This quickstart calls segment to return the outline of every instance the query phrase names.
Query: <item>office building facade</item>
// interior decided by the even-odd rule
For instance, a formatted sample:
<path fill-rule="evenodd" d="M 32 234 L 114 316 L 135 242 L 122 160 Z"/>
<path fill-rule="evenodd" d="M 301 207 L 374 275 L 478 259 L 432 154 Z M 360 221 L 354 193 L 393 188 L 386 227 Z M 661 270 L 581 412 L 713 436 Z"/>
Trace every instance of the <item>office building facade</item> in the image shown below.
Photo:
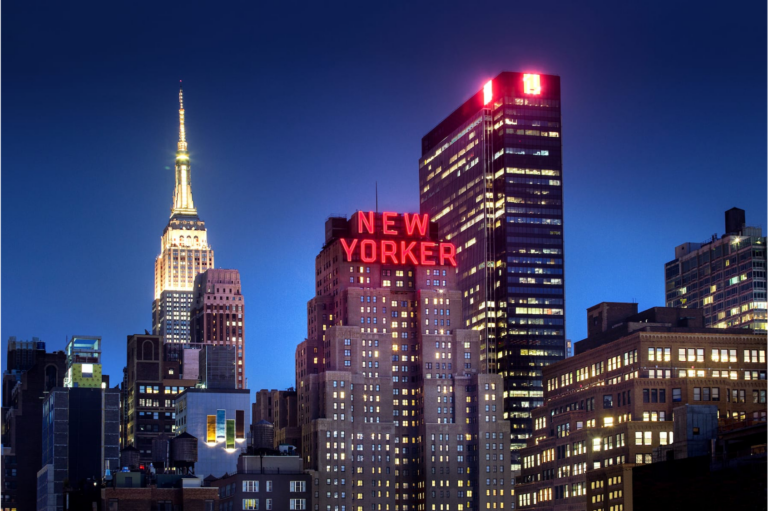
<path fill-rule="evenodd" d="M 504 72 L 486 83 L 484 87 L 423 137 L 419 173 L 421 211 L 438 223 L 440 237 L 455 244 L 459 271 L 457 284 L 463 299 L 463 327 L 480 332 L 483 369 L 504 376 L 504 415 L 511 423 L 511 449 L 521 449 L 532 432 L 531 410 L 543 403 L 541 380 L 542 367 L 565 358 L 565 332 L 562 158 L 560 92 L 559 76 Z M 519 464 L 513 451 L 512 468 L 518 470 Z"/>
<path fill-rule="evenodd" d="M 86 481 L 100 481 L 105 475 L 107 469 L 114 471 L 119 467 L 120 435 L 119 431 L 120 415 L 120 392 L 115 389 L 106 389 L 81 386 L 53 388 L 43 401 L 42 420 L 42 467 L 37 473 L 37 511 L 64 511 L 65 481 L 71 489 L 82 488 Z"/>
<path fill-rule="evenodd" d="M 576 344 L 576 355 L 544 369 L 545 405 L 533 411 L 535 433 L 521 453 L 523 467 L 516 484 L 517 509 L 561 509 L 610 510 L 633 509 L 632 468 L 654 462 L 655 452 L 682 440 L 691 447 L 692 441 L 675 432 L 675 423 L 685 418 L 676 415 L 684 405 L 710 405 L 713 409 L 714 428 L 738 423 L 760 423 L 766 421 L 766 338 L 747 330 L 705 328 L 702 309 L 654 308 L 638 313 L 636 304 L 603 303 L 588 309 L 588 338 Z M 713 429 L 710 423 L 696 423 L 696 434 L 703 438 Z"/>
<path fill-rule="evenodd" d="M 238 270 L 228 269 L 209 269 L 195 276 L 193 299 L 191 313 L 191 327 L 192 331 L 191 348 L 201 348 L 206 346 L 229 347 L 234 356 L 234 388 L 241 389 L 247 388 L 245 377 L 245 346 L 244 303 Z M 206 359 L 200 361 L 201 367 L 211 361 L 212 351 Z M 220 351 L 229 353 L 229 349 Z M 200 357 L 207 356 L 201 352 Z"/>
<path fill-rule="evenodd" d="M 702 243 L 685 243 L 675 248 L 675 259 L 665 264 L 665 283 L 666 303 L 668 307 L 703 308 L 706 326 L 721 328 L 743 328 L 766 332 L 768 321 L 766 278 L 766 241 L 761 228 L 746 226 L 744 210 L 733 208 L 725 213 L 725 234 L 718 239 L 715 235 L 710 241 Z"/>
<path fill-rule="evenodd" d="M 175 162 L 175 188 L 170 220 L 164 230 L 161 239 L 161 251 L 155 262 L 155 295 L 152 308 L 152 334 L 161 336 L 171 357 L 178 357 L 179 351 L 191 340 L 190 323 L 190 310 L 192 305 L 194 280 L 197 274 L 214 267 L 214 254 L 208 243 L 206 225 L 199 217 L 192 198 L 191 181 L 191 170 L 185 130 L 185 112 L 183 102 L 183 92 L 180 88 L 179 95 L 180 108 L 179 113 L 179 139 Z"/>
<path fill-rule="evenodd" d="M 455 245 L 439 241 L 436 225 L 425 215 L 357 212 L 351 219 L 331 218 L 326 222 L 325 246 L 316 259 L 316 295 L 308 304 L 308 337 L 296 349 L 296 374 L 303 463 L 313 476 L 318 511 L 331 511 L 380 509 L 392 511 L 498 509 L 508 508 L 511 498 L 507 440 L 509 425 L 502 417 L 502 377 L 481 372 L 478 333 L 462 328 L 461 294 L 456 287 Z"/>

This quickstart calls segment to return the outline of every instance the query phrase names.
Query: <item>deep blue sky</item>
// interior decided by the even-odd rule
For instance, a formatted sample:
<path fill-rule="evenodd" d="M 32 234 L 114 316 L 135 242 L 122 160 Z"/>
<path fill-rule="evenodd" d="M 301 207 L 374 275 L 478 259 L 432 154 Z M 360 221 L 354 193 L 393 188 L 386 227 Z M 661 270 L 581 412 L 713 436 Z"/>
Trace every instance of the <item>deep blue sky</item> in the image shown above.
<path fill-rule="evenodd" d="M 723 232 L 723 211 L 735 206 L 746 209 L 748 223 L 766 228 L 766 3 L 749 1 L 729 8 L 715 2 L 550 2 L 448 3 L 290 2 L 193 3 L 3 2 L 2 31 L 2 353 L 8 336 L 43 338 L 51 349 L 62 349 L 67 335 L 103 335 L 106 372 L 117 382 L 124 364 L 126 335 L 150 329 L 154 265 L 172 199 L 178 80 L 183 78 L 196 207 L 207 224 L 217 266 L 240 269 L 246 298 L 247 375 L 251 389 L 294 385 L 294 348 L 306 335 L 305 304 L 313 295 L 314 259 L 322 244 L 326 217 L 374 207 L 374 182 L 378 181 L 380 206 L 395 211 L 418 211 L 418 164 L 421 137 L 500 71 L 535 71 L 561 75 L 565 204 L 567 337 L 578 340 L 585 336 L 585 308 L 601 301 L 637 301 L 641 309 L 664 304 L 663 264 L 674 257 L 674 246 Z"/>

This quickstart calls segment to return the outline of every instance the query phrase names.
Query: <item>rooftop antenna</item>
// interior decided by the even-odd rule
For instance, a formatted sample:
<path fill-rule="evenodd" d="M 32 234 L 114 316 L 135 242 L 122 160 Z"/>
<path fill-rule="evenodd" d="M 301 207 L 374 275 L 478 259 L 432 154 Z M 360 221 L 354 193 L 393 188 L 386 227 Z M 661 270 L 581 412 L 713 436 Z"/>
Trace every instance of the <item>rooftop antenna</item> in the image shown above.
<path fill-rule="evenodd" d="M 375 201 L 376 209 L 376 213 L 378 213 L 378 195 L 377 184 L 377 180 L 375 183 L 375 196 L 376 200 Z"/>

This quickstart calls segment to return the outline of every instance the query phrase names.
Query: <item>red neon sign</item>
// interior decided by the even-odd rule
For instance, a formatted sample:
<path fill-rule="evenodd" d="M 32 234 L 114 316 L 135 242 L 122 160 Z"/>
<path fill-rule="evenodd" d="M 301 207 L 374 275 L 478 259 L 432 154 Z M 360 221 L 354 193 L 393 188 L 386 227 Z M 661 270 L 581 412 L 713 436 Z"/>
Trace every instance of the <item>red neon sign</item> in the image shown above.
<path fill-rule="evenodd" d="M 362 212 L 358 212 L 358 232 L 363 233 L 364 230 L 371 234 L 375 233 L 374 232 L 374 212 L 369 212 L 366 214 Z"/>
<path fill-rule="evenodd" d="M 406 231 L 408 236 L 413 236 L 415 228 L 417 228 L 420 236 L 425 236 L 428 223 L 428 214 L 422 215 L 415 214 L 412 216 L 406 212 L 404 215 L 404 222 L 406 227 Z"/>
<path fill-rule="evenodd" d="M 340 241 L 347 262 L 359 260 L 365 263 L 373 263 L 403 265 L 407 264 L 427 266 L 446 265 L 456 267 L 456 250 L 454 244 L 421 240 L 363 239 L 342 239 Z M 397 225 L 404 226 L 408 237 L 426 237 L 430 219 L 427 214 L 400 214 L 389 212 L 382 213 L 381 231 L 377 233 L 374 212 L 357 212 L 357 233 L 361 235 L 369 234 L 378 234 L 382 236 L 403 236 Z M 402 221 L 398 222 L 399 217 Z"/>
<path fill-rule="evenodd" d="M 391 226 L 394 226 L 394 217 L 398 217 L 396 213 L 388 212 L 384 212 L 382 215 L 383 229 L 384 234 L 392 235 L 396 235 L 398 233 L 392 229 L 391 230 Z"/>

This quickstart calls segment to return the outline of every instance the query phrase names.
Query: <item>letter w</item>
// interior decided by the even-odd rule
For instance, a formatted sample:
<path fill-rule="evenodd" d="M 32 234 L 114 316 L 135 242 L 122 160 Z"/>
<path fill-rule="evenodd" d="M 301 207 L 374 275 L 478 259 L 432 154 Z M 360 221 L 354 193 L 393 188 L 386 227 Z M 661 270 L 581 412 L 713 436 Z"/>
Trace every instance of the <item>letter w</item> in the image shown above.
<path fill-rule="evenodd" d="M 407 234 L 411 237 L 414 233 L 415 228 L 417 228 L 420 235 L 425 237 L 427 228 L 429 222 L 429 218 L 428 214 L 421 215 L 417 214 L 411 215 L 405 212 L 404 217 Z"/>

